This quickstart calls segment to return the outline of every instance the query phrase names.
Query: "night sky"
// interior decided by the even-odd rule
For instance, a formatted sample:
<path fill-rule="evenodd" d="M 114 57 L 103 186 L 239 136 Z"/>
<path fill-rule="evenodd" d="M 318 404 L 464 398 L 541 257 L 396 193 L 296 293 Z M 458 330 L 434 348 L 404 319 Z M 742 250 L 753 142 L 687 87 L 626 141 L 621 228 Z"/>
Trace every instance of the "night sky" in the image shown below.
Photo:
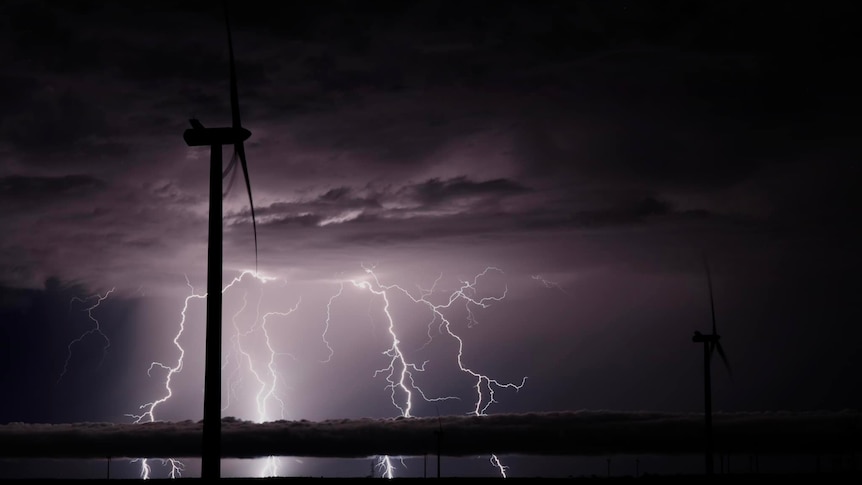
<path fill-rule="evenodd" d="M 224 415 L 252 421 L 364 418 L 601 410 L 688 413 L 703 410 L 702 346 L 691 343 L 692 332 L 712 330 L 704 254 L 712 272 L 716 322 L 733 374 L 713 360 L 713 408 L 720 412 L 831 411 L 862 408 L 858 221 L 860 76 L 856 71 L 859 7 L 852 2 L 420 1 L 245 2 L 232 2 L 231 21 L 243 125 L 253 133 L 245 145 L 259 231 L 259 280 L 254 277 L 255 255 L 250 212 L 241 171 L 225 178 L 224 282 L 239 281 L 224 292 Z M 214 2 L 1 1 L 0 6 L 0 326 L 0 423 L 132 422 L 166 393 L 165 378 L 171 375 L 171 398 L 142 420 L 200 420 L 202 412 L 209 148 L 186 146 L 181 135 L 194 117 L 210 128 L 231 124 L 224 11 Z M 417 385 L 408 414 L 402 389 L 386 387 L 393 342 L 390 326 Z M 472 373 L 495 378 L 493 403 L 486 382 Z"/>

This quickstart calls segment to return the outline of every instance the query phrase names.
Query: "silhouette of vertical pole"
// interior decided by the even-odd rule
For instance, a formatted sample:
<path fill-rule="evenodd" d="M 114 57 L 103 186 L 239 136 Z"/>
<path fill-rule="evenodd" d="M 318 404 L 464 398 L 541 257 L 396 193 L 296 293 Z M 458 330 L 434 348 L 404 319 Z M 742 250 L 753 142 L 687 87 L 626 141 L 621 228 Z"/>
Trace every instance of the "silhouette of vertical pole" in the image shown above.
<path fill-rule="evenodd" d="M 710 356 L 709 341 L 704 341 L 704 383 L 705 415 L 705 472 L 708 476 L 713 474 L 713 446 L 712 425 L 711 402 L 711 385 Z"/>
<path fill-rule="evenodd" d="M 222 305 L 222 146 L 214 143 L 211 147 L 210 187 L 207 282 L 205 356 L 204 407 L 202 443 L 202 465 L 201 477 L 205 479 L 220 479 L 221 433 L 221 379 Z"/>
<path fill-rule="evenodd" d="M 437 434 L 437 479 L 441 478 L 441 439 L 442 431 L 438 431 Z"/>
<path fill-rule="evenodd" d="M 433 433 L 437 436 L 437 478 L 440 478 L 440 453 L 442 450 L 440 443 L 441 438 L 442 440 L 443 430 L 438 430 Z M 440 419 L 438 415 L 438 420 Z"/>
<path fill-rule="evenodd" d="M 442 424 L 440 418 L 439 410 L 439 406 L 436 407 L 438 422 L 438 430 L 435 431 L 437 448 L 437 478 L 439 479 L 441 476 L 441 455 L 442 447 L 441 443 L 442 439 Z"/>

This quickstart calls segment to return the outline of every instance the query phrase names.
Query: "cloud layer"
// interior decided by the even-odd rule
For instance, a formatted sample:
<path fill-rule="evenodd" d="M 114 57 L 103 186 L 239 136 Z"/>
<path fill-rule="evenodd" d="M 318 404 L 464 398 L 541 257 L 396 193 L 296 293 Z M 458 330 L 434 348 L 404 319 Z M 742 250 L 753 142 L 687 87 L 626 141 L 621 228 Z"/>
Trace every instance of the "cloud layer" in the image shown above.
<path fill-rule="evenodd" d="M 681 414 L 648 412 L 574 411 L 576 412 L 504 414 L 488 416 L 450 416 L 439 418 L 355 419 L 320 421 L 279 421 L 260 424 L 228 418 L 223 419 L 223 458 L 246 458 L 266 456 L 361 457 L 378 455 L 413 456 L 437 452 L 437 435 L 441 431 L 441 455 L 462 456 L 487 454 L 562 455 L 655 454 L 660 455 L 697 454 L 702 449 L 703 415 L 696 413 Z M 52 458 L 153 457 L 200 457 L 201 422 L 184 421 L 151 423 L 142 425 L 102 423 L 42 424 L 12 423 L 0 426 L 4 457 Z M 856 411 L 808 412 L 718 413 L 714 415 L 715 450 L 726 453 L 785 454 L 859 451 L 862 434 L 862 413 Z"/>

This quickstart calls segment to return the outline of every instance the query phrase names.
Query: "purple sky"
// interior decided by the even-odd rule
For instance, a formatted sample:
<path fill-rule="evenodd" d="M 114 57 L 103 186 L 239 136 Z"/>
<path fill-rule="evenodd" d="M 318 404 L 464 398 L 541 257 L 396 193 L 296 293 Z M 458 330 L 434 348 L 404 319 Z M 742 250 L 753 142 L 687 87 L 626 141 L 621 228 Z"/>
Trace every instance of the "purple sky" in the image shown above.
<path fill-rule="evenodd" d="M 384 373 L 391 344 L 382 292 L 387 284 L 386 297 L 406 362 L 427 368 L 414 376 L 428 397 L 459 397 L 430 404 L 414 394 L 412 416 L 474 413 L 477 378 L 457 367 L 459 337 L 464 368 L 523 388 L 497 387 L 488 414 L 598 409 L 691 412 L 702 410 L 702 348 L 690 342 L 693 330 L 710 331 L 709 295 L 701 255 L 710 257 L 719 333 L 735 374 L 713 366 L 714 408 L 721 411 L 834 410 L 862 407 L 860 338 L 857 217 L 859 77 L 852 65 L 853 3 L 753 6 L 746 2 L 509 2 L 241 2 L 231 10 L 243 124 L 252 132 L 246 150 L 258 224 L 262 283 L 247 275 L 225 294 L 225 413 L 244 420 L 398 417 Z M 73 2 L 3 1 L 0 5 L 0 319 L 0 380 L 13 397 L 0 403 L 0 422 L 131 422 L 140 405 L 162 398 L 171 367 L 172 397 L 154 412 L 159 421 L 201 418 L 204 300 L 192 298 L 176 346 L 186 296 L 205 292 L 209 150 L 186 146 L 181 136 L 192 116 L 213 127 L 230 124 L 227 53 L 222 11 L 210 2 Z M 225 199 L 225 283 L 255 265 L 248 199 L 238 179 Z M 443 305 L 467 281 L 477 283 L 464 296 L 494 299 L 486 309 L 459 298 L 435 319 L 430 305 Z"/>

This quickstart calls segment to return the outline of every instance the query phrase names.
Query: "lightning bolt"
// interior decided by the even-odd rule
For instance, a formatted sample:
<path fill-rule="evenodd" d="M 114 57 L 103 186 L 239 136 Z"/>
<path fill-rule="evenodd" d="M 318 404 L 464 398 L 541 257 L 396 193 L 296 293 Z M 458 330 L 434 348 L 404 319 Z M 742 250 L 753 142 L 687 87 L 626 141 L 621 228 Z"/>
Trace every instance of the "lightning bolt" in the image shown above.
<path fill-rule="evenodd" d="M 98 334 L 105 342 L 103 347 L 102 358 L 99 365 L 103 362 L 111 343 L 107 336 L 101 330 L 100 322 L 94 317 L 92 312 L 116 289 L 112 288 L 106 292 L 104 296 L 97 294 L 86 299 L 87 300 L 97 299 L 95 303 L 83 310 L 87 312 L 88 317 L 93 323 L 93 327 L 83 333 L 78 337 L 70 342 L 67 347 L 67 356 L 64 363 L 63 369 L 57 381 L 58 384 L 68 371 L 68 366 L 72 356 L 72 349 L 74 345 L 80 342 L 89 335 L 94 334 Z M 77 297 L 73 297 L 70 301 L 70 309 L 72 302 L 77 301 L 86 304 L 86 301 Z"/>
<path fill-rule="evenodd" d="M 390 348 L 381 353 L 390 359 L 388 366 L 374 372 L 374 377 L 386 373 L 387 388 L 389 389 L 392 403 L 400 412 L 402 417 L 411 417 L 413 391 L 418 392 L 424 400 L 431 402 L 458 398 L 454 396 L 449 396 L 434 398 L 427 397 L 421 389 L 415 384 L 414 372 L 424 372 L 426 361 L 419 365 L 408 361 L 401 348 L 401 342 L 395 328 L 395 321 L 390 311 L 389 291 L 395 288 L 405 291 L 397 286 L 382 286 L 372 268 L 363 268 L 373 282 L 366 280 L 350 280 L 355 287 L 366 290 L 381 297 L 383 301 L 383 311 L 388 323 L 387 329 L 391 340 Z M 400 389 L 405 396 L 402 404 L 397 403 L 396 392 Z"/>
<path fill-rule="evenodd" d="M 127 417 L 131 417 L 134 423 L 156 422 L 155 412 L 157 407 L 171 398 L 173 394 L 171 383 L 173 376 L 182 370 L 185 351 L 180 343 L 180 339 L 185 330 L 186 319 L 190 301 L 194 299 L 205 299 L 207 294 L 197 294 L 186 275 L 186 283 L 191 292 L 185 299 L 181 314 L 178 331 L 172 341 L 179 354 L 175 365 L 171 366 L 158 362 L 152 362 L 146 374 L 151 378 L 153 369 L 159 368 L 166 371 L 164 390 L 165 394 L 160 398 L 138 407 L 145 411 L 141 414 L 126 414 Z M 170 464 L 169 477 L 174 478 L 179 477 L 184 467 L 183 463 L 172 458 L 161 461 L 165 465 Z M 132 462 L 141 461 L 141 479 L 150 479 L 151 468 L 146 458 L 132 460 Z"/>
<path fill-rule="evenodd" d="M 244 350 L 242 346 L 241 339 L 252 333 L 254 329 L 254 325 L 247 331 L 241 330 L 238 322 L 240 314 L 247 308 L 248 298 L 248 292 L 243 293 L 243 303 L 237 312 L 233 315 L 231 319 L 235 332 L 231 339 L 231 345 L 232 351 L 227 353 L 222 368 L 223 374 L 230 362 L 232 354 L 240 354 L 236 357 L 237 365 L 228 377 L 228 387 L 229 391 L 226 396 L 225 403 L 222 409 L 222 413 L 226 411 L 230 408 L 232 398 L 237 399 L 236 390 L 243 381 L 237 376 L 242 367 L 244 361 L 251 362 L 251 355 Z M 263 385 L 263 381 L 258 377 L 258 381 Z"/>
<path fill-rule="evenodd" d="M 230 391 L 223 412 L 231 406 L 231 398 L 236 399 L 236 391 L 243 382 L 241 372 L 250 374 L 257 389 L 255 395 L 256 421 L 261 423 L 276 419 L 285 419 L 285 404 L 278 392 L 279 377 L 276 366 L 276 356 L 285 355 L 295 359 L 294 355 L 276 351 L 269 330 L 269 324 L 276 317 L 286 318 L 298 309 L 302 299 L 300 297 L 293 307 L 286 311 L 271 311 L 261 315 L 261 307 L 263 300 L 263 291 L 262 289 L 257 302 L 254 319 L 247 329 L 240 328 L 240 318 L 248 306 L 248 292 L 243 293 L 243 304 L 232 318 L 234 334 L 231 338 L 231 352 L 226 355 L 223 369 L 228 366 L 233 354 L 236 364 L 228 380 Z M 260 473 L 261 477 L 279 476 L 279 457 L 271 456 L 266 458 Z M 259 365 L 255 355 L 248 349 L 248 342 L 256 338 L 262 338 L 265 349 L 266 359 L 263 365 Z M 263 283 L 275 278 L 263 278 L 255 274 L 255 278 Z M 246 273 L 225 288 L 226 290 L 245 275 L 250 273 Z M 272 412 L 271 406 L 277 406 L 277 412 Z"/>
<path fill-rule="evenodd" d="M 545 279 L 540 273 L 536 275 L 532 275 L 531 278 L 540 282 L 547 288 L 555 288 L 559 290 L 564 293 L 567 293 L 559 284 Z"/>
<path fill-rule="evenodd" d="M 508 291 L 508 285 L 500 296 L 476 297 L 478 280 L 491 272 L 504 273 L 497 267 L 488 267 L 471 280 L 461 282 L 461 286 L 447 297 L 444 303 L 436 304 L 430 300 L 442 276 L 438 276 L 430 289 L 419 288 L 417 297 L 399 285 L 383 285 L 372 269 L 362 265 L 367 277 L 361 280 L 349 280 L 353 286 L 381 297 L 391 343 L 389 348 L 382 353 L 389 358 L 389 365 L 374 372 L 374 377 L 384 374 L 392 403 L 403 417 L 412 417 L 413 397 L 415 392 L 427 402 L 458 399 L 454 396 L 429 398 L 415 381 L 415 373 L 424 372 L 428 360 L 419 365 L 408 360 L 401 347 L 401 341 L 396 330 L 395 320 L 390 311 L 390 294 L 402 294 L 412 302 L 426 307 L 432 313 L 428 325 L 428 340 L 423 347 L 433 338 L 431 329 L 436 321 L 439 331 L 456 341 L 458 350 L 456 360 L 459 370 L 477 380 L 474 386 L 477 393 L 474 409 L 470 414 L 483 417 L 492 403 L 496 403 L 495 392 L 501 389 L 519 390 L 526 384 L 526 376 L 518 383 L 502 382 L 472 369 L 464 364 L 464 340 L 453 331 L 451 323 L 443 312 L 462 302 L 467 313 L 468 329 L 478 323 L 474 312 L 475 308 L 485 308 L 504 299 Z M 394 476 L 393 466 L 388 456 L 379 458 L 378 467 L 383 470 L 383 476 L 389 478 Z M 506 477 L 506 467 L 502 465 L 496 455 L 491 455 L 491 463 L 498 468 L 502 476 Z M 395 395 L 403 396 L 400 400 Z"/>
<path fill-rule="evenodd" d="M 268 312 L 263 317 L 261 327 L 264 337 L 269 357 L 267 364 L 267 368 L 269 376 L 269 382 L 264 386 L 262 386 L 256 398 L 258 409 L 258 422 L 265 422 L 270 420 L 267 413 L 266 403 L 270 400 L 275 400 L 279 406 L 279 419 L 285 419 L 285 404 L 281 398 L 276 394 L 276 388 L 279 377 L 275 368 L 275 358 L 278 354 L 273 347 L 267 328 L 267 318 L 274 316 L 287 317 L 297 310 L 301 302 L 301 297 L 294 306 L 286 312 Z M 261 477 L 274 477 L 279 475 L 279 467 L 280 463 L 278 457 L 274 456 L 269 456 L 266 460 L 264 467 L 261 473 Z"/>
<path fill-rule="evenodd" d="M 449 295 L 437 289 L 443 274 L 437 276 L 430 288 L 421 287 L 411 292 L 398 285 L 382 283 L 373 269 L 362 265 L 365 277 L 339 281 L 337 290 L 327 301 L 322 337 L 329 354 L 322 362 L 329 362 L 335 353 L 326 337 L 332 326 L 332 307 L 343 294 L 347 285 L 372 294 L 369 311 L 374 300 L 380 301 L 386 324 L 385 334 L 390 346 L 380 353 L 386 357 L 387 365 L 373 372 L 373 377 L 384 377 L 392 404 L 403 418 L 414 418 L 414 398 L 432 402 L 460 399 L 456 396 L 429 396 L 420 386 L 417 380 L 429 361 L 413 362 L 405 351 L 400 335 L 399 323 L 391 309 L 392 299 L 401 299 L 425 309 L 429 315 L 427 326 L 428 344 L 435 338 L 433 330 L 456 343 L 457 351 L 454 360 L 459 370 L 473 379 L 476 398 L 469 415 L 485 416 L 492 404 L 497 403 L 496 393 L 504 389 L 519 391 L 526 383 L 526 376 L 519 382 L 503 382 L 473 369 L 465 363 L 465 342 L 455 331 L 447 314 L 456 307 L 466 312 L 467 329 L 478 324 L 477 312 L 505 299 L 508 292 L 508 285 L 497 295 L 479 297 L 477 288 L 484 277 L 492 273 L 505 274 L 499 268 L 489 267 L 469 280 L 463 280 Z M 243 291 L 241 307 L 231 317 L 233 330 L 229 350 L 223 362 L 223 371 L 233 364 L 228 379 L 229 383 L 225 411 L 235 403 L 243 374 L 250 375 L 255 392 L 256 421 L 263 422 L 274 419 L 285 419 L 286 407 L 278 390 L 280 378 L 276 365 L 278 356 L 291 354 L 277 352 L 269 328 L 278 320 L 289 318 L 300 306 L 301 298 L 287 311 L 261 312 L 264 292 L 261 288 L 253 315 L 247 318 L 251 323 L 242 324 L 250 308 L 248 290 Z M 179 355 L 173 365 L 153 361 L 146 374 L 151 377 L 157 368 L 164 372 L 164 393 L 160 398 L 140 406 L 141 414 L 127 414 L 135 423 L 156 422 L 157 408 L 173 397 L 172 378 L 183 369 L 184 350 L 180 342 L 186 327 L 187 313 L 193 300 L 206 298 L 206 293 L 197 293 L 186 276 L 186 284 L 190 290 L 180 311 L 179 328 L 172 341 Z M 384 478 L 394 478 L 396 465 L 392 456 L 379 456 L 375 465 Z M 273 280 L 252 271 L 243 271 L 222 289 L 223 295 L 247 276 L 263 283 Z M 260 471 L 261 477 L 278 476 L 279 462 L 277 457 L 269 456 Z M 170 466 L 170 478 L 180 477 L 185 465 L 177 459 L 161 459 L 162 466 Z M 497 456 L 492 454 L 489 461 L 505 479 L 508 467 L 502 464 Z M 146 459 L 137 459 L 141 464 L 141 478 L 148 479 L 151 475 L 151 463 Z M 264 342 L 263 356 L 250 351 L 251 339 Z M 402 465 L 406 468 L 403 457 L 398 457 Z"/>
<path fill-rule="evenodd" d="M 326 307 L 326 317 L 324 329 L 322 336 L 323 341 L 328 349 L 328 355 L 326 359 L 321 362 L 325 363 L 329 363 L 334 354 L 334 351 L 326 337 L 330 327 L 331 317 L 331 308 L 334 301 L 342 295 L 344 287 L 343 281 L 339 281 L 339 291 L 329 299 Z"/>
<path fill-rule="evenodd" d="M 156 411 L 159 406 L 169 400 L 173 395 L 171 384 L 173 377 L 182 370 L 185 351 L 180 342 L 181 337 L 185 331 L 189 306 L 192 300 L 201 299 L 206 299 L 207 293 L 197 293 L 186 275 L 186 285 L 190 288 L 190 293 L 185 299 L 180 315 L 179 328 L 173 339 L 173 344 L 179 353 L 175 364 L 170 365 L 159 362 L 152 362 L 148 368 L 147 375 L 151 378 L 154 369 L 165 370 L 164 393 L 159 399 L 140 405 L 139 409 L 144 411 L 140 414 L 126 414 L 126 416 L 132 418 L 134 423 L 157 422 Z M 263 283 L 276 279 L 262 276 L 255 272 L 247 269 L 234 278 L 222 290 L 223 294 L 249 274 Z M 185 466 L 182 462 L 173 458 L 162 460 L 163 465 L 170 466 L 169 478 L 179 478 Z M 136 459 L 132 462 L 141 461 L 141 477 L 148 480 L 151 475 L 151 467 L 147 459 Z"/>
<path fill-rule="evenodd" d="M 258 413 L 260 422 L 269 421 L 266 405 L 267 401 L 274 400 L 279 404 L 279 419 L 285 419 L 285 405 L 281 398 L 276 394 L 276 388 L 279 377 L 276 371 L 275 364 L 275 358 L 278 354 L 273 347 L 267 328 L 267 319 L 274 316 L 287 317 L 297 310 L 301 302 L 301 297 L 292 308 L 285 312 L 268 312 L 263 317 L 261 327 L 269 357 L 266 365 L 269 376 L 269 382 L 262 386 L 257 396 Z"/>

